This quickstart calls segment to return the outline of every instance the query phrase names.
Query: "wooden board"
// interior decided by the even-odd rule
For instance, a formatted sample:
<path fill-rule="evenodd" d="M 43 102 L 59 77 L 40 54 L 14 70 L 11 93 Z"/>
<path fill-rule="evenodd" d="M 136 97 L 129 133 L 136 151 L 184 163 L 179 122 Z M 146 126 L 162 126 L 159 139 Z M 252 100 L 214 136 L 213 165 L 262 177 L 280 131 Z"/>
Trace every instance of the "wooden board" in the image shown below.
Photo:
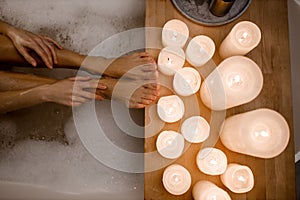
<path fill-rule="evenodd" d="M 262 29 L 262 40 L 258 47 L 248 54 L 247 56 L 252 59 L 261 67 L 264 77 L 264 86 L 260 95 L 253 101 L 247 104 L 230 109 L 225 112 L 212 112 L 202 104 L 198 95 L 190 98 L 184 99 L 188 112 L 184 117 L 185 118 L 194 113 L 200 112 L 209 122 L 219 117 L 217 121 L 221 122 L 224 115 L 229 116 L 240 113 L 263 107 L 273 109 L 281 113 L 287 120 L 289 124 L 291 132 L 291 138 L 288 146 L 285 151 L 274 159 L 261 159 L 232 152 L 225 148 L 218 140 L 216 147 L 221 149 L 226 153 L 229 162 L 235 162 L 247 165 L 252 169 L 255 179 L 255 185 L 252 191 L 245 194 L 235 194 L 229 191 L 220 181 L 220 176 L 209 176 L 204 174 L 199 171 L 196 165 L 195 160 L 196 155 L 201 147 L 201 144 L 193 144 L 186 148 L 185 154 L 173 163 L 179 163 L 188 169 L 192 176 L 192 185 L 199 180 L 210 180 L 228 192 L 233 199 L 242 200 L 246 199 L 271 200 L 275 199 L 282 200 L 290 200 L 295 199 L 295 175 L 294 152 L 294 138 L 293 133 L 292 110 L 291 76 L 289 56 L 287 5 L 286 0 L 253 0 L 248 10 L 237 20 L 227 25 L 216 27 L 210 27 L 202 26 L 191 21 L 186 18 L 177 11 L 170 0 L 146 0 L 146 27 L 153 27 L 162 28 L 166 21 L 175 18 L 184 21 L 189 27 L 191 37 L 201 34 L 207 35 L 213 39 L 218 50 L 220 43 L 238 21 L 249 20 L 257 24 Z M 156 115 L 154 106 L 146 108 L 145 118 L 146 122 L 145 157 L 145 200 L 188 200 L 192 199 L 192 187 L 185 195 L 175 196 L 168 193 L 164 188 L 161 181 L 164 168 L 164 161 L 159 155 L 155 155 L 156 148 L 155 143 L 158 133 L 162 130 L 179 130 L 181 122 L 170 124 L 163 124 Z M 146 30 L 146 44 L 150 53 L 156 58 L 160 49 L 152 49 L 154 43 L 158 43 L 154 46 L 161 46 L 161 37 L 159 33 L 150 33 Z M 207 68 L 212 69 L 222 61 L 216 51 L 212 61 Z M 159 80 L 166 85 L 170 85 L 171 79 L 161 75 Z M 161 96 L 171 94 L 171 91 L 162 86 L 161 91 Z M 213 128 L 216 133 L 218 132 L 218 124 L 215 124 Z M 207 71 L 200 72 L 205 76 Z M 158 170 L 152 171 L 156 166 Z M 190 65 L 186 62 L 186 66 Z"/>

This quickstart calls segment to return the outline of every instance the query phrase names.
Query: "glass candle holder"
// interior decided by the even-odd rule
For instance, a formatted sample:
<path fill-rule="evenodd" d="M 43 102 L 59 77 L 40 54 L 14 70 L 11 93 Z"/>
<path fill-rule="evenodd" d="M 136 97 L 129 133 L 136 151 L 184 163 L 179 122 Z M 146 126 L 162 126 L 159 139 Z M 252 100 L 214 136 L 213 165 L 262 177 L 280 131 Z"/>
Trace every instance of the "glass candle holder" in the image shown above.
<path fill-rule="evenodd" d="M 166 96 L 162 97 L 158 100 L 157 107 L 157 112 L 160 119 L 166 122 L 171 123 L 175 122 L 179 120 L 183 117 L 185 109 L 183 101 L 176 95 L 169 95 L 171 96 Z"/>
<path fill-rule="evenodd" d="M 251 101 L 257 97 L 261 91 L 263 86 L 263 77 L 262 73 L 260 69 L 255 62 L 248 58 L 244 56 L 234 56 L 228 58 L 221 62 L 217 68 L 205 79 L 201 86 L 200 94 L 202 100 L 205 105 L 213 110 L 223 110 L 247 103 Z"/>
<path fill-rule="evenodd" d="M 164 131 L 159 134 L 159 135 L 156 142 L 157 152 L 158 150 L 159 154 L 166 158 L 171 159 L 175 159 L 180 157 L 183 151 L 184 147 L 184 137 L 180 134 L 174 131 Z"/>
<path fill-rule="evenodd" d="M 189 96 L 196 93 L 199 89 L 201 84 L 201 77 L 197 70 L 193 69 L 195 68 L 188 67 L 184 67 L 176 72 L 176 73 L 173 80 L 173 88 L 178 95 L 183 96 Z"/>
<path fill-rule="evenodd" d="M 171 194 L 176 195 L 181 195 L 187 192 L 191 186 L 191 176 L 188 170 L 182 166 L 177 164 L 173 164 L 165 169 L 163 175 L 162 181 L 165 189 Z"/>
<path fill-rule="evenodd" d="M 227 165 L 227 158 L 223 151 L 220 150 L 215 148 L 203 148 L 205 149 L 201 149 L 197 155 L 196 162 L 199 169 L 202 172 L 209 175 L 219 175 L 225 172 Z"/>
<path fill-rule="evenodd" d="M 226 172 L 221 175 L 221 180 L 224 185 L 233 192 L 236 193 L 245 193 L 251 191 L 254 186 L 254 177 L 251 169 L 247 166 L 232 163 L 227 166 Z"/>
<path fill-rule="evenodd" d="M 231 198 L 228 193 L 213 183 L 209 181 L 201 180 L 202 181 L 198 181 L 193 187 L 192 193 L 194 200 L 231 200 Z"/>
<path fill-rule="evenodd" d="M 169 20 L 164 26 L 162 32 L 162 42 L 163 46 L 177 46 L 183 48 L 189 36 L 189 30 L 187 26 L 183 21 L 176 19 L 171 19 L 173 20 Z"/>
<path fill-rule="evenodd" d="M 200 116 L 192 116 L 184 121 L 181 127 L 181 131 L 184 137 L 188 142 L 193 143 L 200 143 L 204 141 L 209 137 L 210 131 L 210 127 L 209 123 L 202 117 Z"/>
<path fill-rule="evenodd" d="M 220 135 L 221 142 L 229 149 L 236 152 L 253 156 L 263 158 L 272 158 L 278 156 L 287 146 L 289 141 L 290 133 L 288 124 L 282 115 L 275 111 L 270 109 L 263 108 L 255 110 L 232 116 L 226 119 L 221 130 Z"/>
<path fill-rule="evenodd" d="M 258 45 L 261 39 L 261 32 L 258 26 L 255 24 L 249 21 L 243 21 L 238 23 L 234 26 L 230 32 L 222 42 L 219 49 L 219 53 L 222 58 L 225 58 L 236 55 L 245 55 L 248 53 Z"/>
<path fill-rule="evenodd" d="M 212 39 L 207 36 L 203 35 L 199 35 L 199 36 L 194 37 L 189 43 L 186 50 L 186 58 L 189 63 L 193 66 L 196 67 L 200 67 L 207 63 L 213 56 L 215 51 L 215 45 Z"/>
<path fill-rule="evenodd" d="M 185 62 L 185 54 L 183 50 L 179 47 L 171 46 L 169 46 L 162 49 L 158 57 L 158 59 L 157 63 L 159 71 L 164 74 L 170 76 L 174 75 L 178 70 L 182 68 Z"/>

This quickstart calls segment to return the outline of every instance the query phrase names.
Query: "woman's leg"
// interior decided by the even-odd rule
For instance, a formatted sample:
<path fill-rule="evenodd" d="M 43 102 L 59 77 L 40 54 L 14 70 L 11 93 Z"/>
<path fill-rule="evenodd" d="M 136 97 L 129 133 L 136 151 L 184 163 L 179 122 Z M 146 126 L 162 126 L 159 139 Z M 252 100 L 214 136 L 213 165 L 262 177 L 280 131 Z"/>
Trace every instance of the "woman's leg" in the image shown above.
<path fill-rule="evenodd" d="M 128 78 L 142 80 L 149 79 L 153 80 L 157 80 L 157 68 L 154 60 L 149 54 L 145 52 L 139 53 L 135 53 L 128 56 L 121 57 L 116 59 L 108 59 L 100 57 L 91 57 L 84 55 L 79 54 L 75 52 L 65 49 L 55 49 L 57 55 L 58 63 L 53 67 L 62 68 L 66 68 L 79 69 L 81 66 L 83 70 L 87 70 L 93 73 L 102 74 L 116 78 L 120 78 L 125 75 Z M 3 35 L 0 35 L 0 63 L 4 63 L 12 65 L 31 66 L 18 52 L 9 38 Z M 38 62 L 39 67 L 44 65 L 37 55 L 32 51 L 31 54 Z"/>

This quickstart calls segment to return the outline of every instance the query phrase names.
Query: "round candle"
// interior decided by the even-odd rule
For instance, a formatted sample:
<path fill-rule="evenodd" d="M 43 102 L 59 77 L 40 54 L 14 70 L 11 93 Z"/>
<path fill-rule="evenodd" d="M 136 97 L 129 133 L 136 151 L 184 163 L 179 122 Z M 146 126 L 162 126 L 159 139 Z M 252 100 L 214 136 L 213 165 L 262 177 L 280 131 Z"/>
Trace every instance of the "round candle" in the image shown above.
<path fill-rule="evenodd" d="M 227 192 L 217 186 L 213 183 L 209 181 L 201 180 L 203 181 L 198 181 L 193 187 L 192 193 L 193 195 L 194 200 L 231 200 L 231 199 Z"/>
<path fill-rule="evenodd" d="M 242 21 L 235 25 L 227 36 L 223 41 L 220 46 L 219 51 L 220 57 L 225 58 L 236 55 L 244 55 L 248 53 L 258 45 L 261 39 L 261 32 L 258 26 L 255 24 L 251 22 L 247 21 Z"/>
<path fill-rule="evenodd" d="M 251 101 L 257 97 L 261 91 L 263 86 L 263 77 L 262 73 L 260 69 L 255 62 L 248 58 L 244 56 L 234 56 L 228 58 L 221 62 L 217 68 L 205 79 L 200 92 L 203 103 L 208 107 L 214 110 L 223 110 L 243 104 L 247 103 Z"/>
<path fill-rule="evenodd" d="M 202 66 L 210 60 L 214 54 L 215 50 L 215 45 L 212 39 L 207 36 L 203 35 L 201 35 L 193 38 L 189 43 L 186 50 L 186 57 L 188 62 L 192 65 L 196 67 L 198 67 Z"/>
<path fill-rule="evenodd" d="M 163 46 L 177 46 L 183 48 L 189 36 L 189 30 L 186 24 L 182 21 L 177 19 L 175 19 L 168 21 L 164 26 L 162 32 L 162 40 Z"/>
<path fill-rule="evenodd" d="M 201 150 L 200 150 L 198 154 L 197 155 L 196 162 L 199 169 L 201 171 L 206 174 L 211 175 L 219 175 L 225 172 L 227 165 L 227 158 L 225 154 L 220 150 L 215 148 L 205 148 Z"/>
<path fill-rule="evenodd" d="M 164 131 L 159 134 L 159 135 L 156 142 L 157 152 L 158 150 L 159 154 L 166 158 L 171 159 L 175 159 L 180 157 L 183 151 L 184 147 L 184 139 L 182 135 L 174 131 Z"/>
<path fill-rule="evenodd" d="M 196 93 L 199 90 L 201 82 L 201 78 L 199 73 L 198 72 L 198 71 L 193 68 L 189 67 L 184 67 L 176 72 L 176 73 L 173 80 L 173 87 L 175 91 L 178 95 L 185 96 L 189 96 Z"/>
<path fill-rule="evenodd" d="M 210 126 L 206 120 L 203 117 L 199 116 L 192 116 L 184 121 L 181 127 L 181 131 L 184 137 L 188 142 L 193 143 L 200 143 L 206 140 L 209 136 L 210 130 Z"/>
<path fill-rule="evenodd" d="M 183 117 L 185 109 L 183 101 L 176 95 L 171 95 L 169 96 L 165 96 L 160 98 L 157 104 L 157 109 L 158 115 L 162 120 L 166 122 L 171 123 L 175 122 L 179 120 Z"/>
<path fill-rule="evenodd" d="M 254 177 L 252 172 L 250 168 L 246 166 L 241 165 L 231 163 L 233 164 L 229 164 L 225 172 L 221 176 L 221 180 L 224 185 L 233 192 L 236 193 L 244 193 L 248 192 L 253 188 L 254 184 Z"/>
<path fill-rule="evenodd" d="M 232 116 L 226 119 L 220 134 L 220 138 L 223 144 L 229 149 L 236 152 L 262 158 L 271 158 L 275 157 L 284 151 L 289 141 L 290 133 L 288 124 L 284 118 L 277 112 L 273 110 L 263 108 Z"/>
<path fill-rule="evenodd" d="M 173 164 L 165 169 L 163 175 L 162 181 L 165 188 L 168 192 L 174 195 L 181 195 L 187 192 L 191 185 L 191 176 L 188 170 L 182 166 L 177 164 Z"/>
<path fill-rule="evenodd" d="M 159 71 L 164 74 L 170 76 L 175 74 L 176 72 L 177 71 L 182 68 L 185 62 L 185 55 L 183 50 L 179 47 L 174 47 L 169 46 L 162 49 L 158 57 L 158 61 L 157 62 Z"/>

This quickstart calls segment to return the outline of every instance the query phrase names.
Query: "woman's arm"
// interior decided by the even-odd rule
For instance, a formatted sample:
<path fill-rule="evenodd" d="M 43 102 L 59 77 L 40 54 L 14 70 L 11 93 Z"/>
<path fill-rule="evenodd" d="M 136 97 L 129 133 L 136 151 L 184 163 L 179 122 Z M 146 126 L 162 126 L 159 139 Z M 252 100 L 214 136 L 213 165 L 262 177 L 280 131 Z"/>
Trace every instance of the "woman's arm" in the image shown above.
<path fill-rule="evenodd" d="M 4 113 L 31 106 L 46 102 L 52 102 L 68 106 L 78 106 L 92 99 L 103 100 L 102 96 L 95 94 L 95 90 L 102 90 L 106 89 L 106 86 L 102 84 L 99 84 L 97 80 L 92 80 L 88 77 L 77 77 L 65 79 L 60 81 L 38 77 L 33 78 L 33 83 L 29 83 L 28 79 L 30 75 L 1 72 L 0 76 L 6 74 L 9 80 L 0 78 L 0 86 L 2 91 L 0 93 L 0 113 Z M 28 84 L 35 85 L 31 89 Z M 9 90 L 13 87 L 17 90 Z M 11 86 L 13 85 L 18 85 L 16 86 Z"/>
<path fill-rule="evenodd" d="M 25 60 L 33 66 L 37 66 L 37 61 L 28 53 L 32 50 L 41 58 L 44 63 L 48 68 L 52 68 L 54 63 L 57 64 L 57 56 L 55 51 L 55 47 L 62 49 L 62 48 L 57 42 L 50 38 L 46 36 L 35 34 L 25 30 L 19 29 L 5 22 L 0 20 L 0 33 L 8 37 L 12 42 L 14 46 L 22 56 Z"/>

